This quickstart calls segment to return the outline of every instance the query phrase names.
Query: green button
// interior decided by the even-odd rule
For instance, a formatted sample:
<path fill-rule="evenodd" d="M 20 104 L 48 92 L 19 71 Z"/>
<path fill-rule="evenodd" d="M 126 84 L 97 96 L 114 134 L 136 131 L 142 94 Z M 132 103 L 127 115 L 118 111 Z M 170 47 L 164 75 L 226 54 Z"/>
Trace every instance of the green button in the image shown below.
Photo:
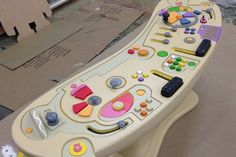
<path fill-rule="evenodd" d="M 174 67 L 176 66 L 172 65 L 171 64 L 170 69 L 174 70 L 176 68 Z"/>
<path fill-rule="evenodd" d="M 181 67 L 177 67 L 176 70 L 178 72 L 182 71 L 182 68 Z"/>
<path fill-rule="evenodd" d="M 179 12 L 180 11 L 180 7 L 172 7 L 168 9 L 168 12 Z"/>
<path fill-rule="evenodd" d="M 188 66 L 192 67 L 196 66 L 196 63 L 191 61 L 192 62 L 188 62 Z"/>
<path fill-rule="evenodd" d="M 178 61 L 173 61 L 175 62 L 172 64 L 177 65 L 180 63 Z"/>
<path fill-rule="evenodd" d="M 157 54 L 159 57 L 164 57 L 168 56 L 168 52 L 166 51 L 158 51 Z"/>
<path fill-rule="evenodd" d="M 181 57 L 178 57 L 177 56 L 176 61 L 181 62 L 182 60 L 182 58 Z"/>

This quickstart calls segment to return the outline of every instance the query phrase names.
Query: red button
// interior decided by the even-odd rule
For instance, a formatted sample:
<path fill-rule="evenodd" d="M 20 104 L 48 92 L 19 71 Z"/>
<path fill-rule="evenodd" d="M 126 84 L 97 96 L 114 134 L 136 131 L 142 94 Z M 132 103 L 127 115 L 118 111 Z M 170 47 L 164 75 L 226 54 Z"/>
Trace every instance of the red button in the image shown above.
<path fill-rule="evenodd" d="M 128 52 L 130 54 L 134 54 L 136 52 L 132 49 L 129 49 Z"/>
<path fill-rule="evenodd" d="M 91 89 L 87 86 L 84 87 L 78 91 L 76 92 L 74 96 L 79 99 L 84 100 L 85 98 L 93 93 Z"/>
<path fill-rule="evenodd" d="M 74 113 L 77 114 L 89 105 L 85 102 L 84 102 L 82 103 L 81 103 L 73 105 L 73 107 L 72 108 Z"/>

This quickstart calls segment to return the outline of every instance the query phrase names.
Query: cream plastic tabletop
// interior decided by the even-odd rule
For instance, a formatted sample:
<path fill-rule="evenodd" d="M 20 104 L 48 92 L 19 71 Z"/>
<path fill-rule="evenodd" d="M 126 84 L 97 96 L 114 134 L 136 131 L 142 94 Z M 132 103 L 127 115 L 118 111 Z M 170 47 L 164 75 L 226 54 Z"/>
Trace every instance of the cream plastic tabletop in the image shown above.
<path fill-rule="evenodd" d="M 178 106 L 181 102 L 191 91 L 196 82 L 199 78 L 213 52 L 221 33 L 221 13 L 217 5 L 209 1 L 199 0 L 162 0 L 155 9 L 152 16 L 144 29 L 139 36 L 122 49 L 104 60 L 84 71 L 77 74 L 46 93 L 34 101 L 20 113 L 13 123 L 12 130 L 12 135 L 15 143 L 22 151 L 30 156 L 51 157 L 71 157 L 75 156 L 90 157 L 104 157 L 122 150 L 163 122 Z"/>

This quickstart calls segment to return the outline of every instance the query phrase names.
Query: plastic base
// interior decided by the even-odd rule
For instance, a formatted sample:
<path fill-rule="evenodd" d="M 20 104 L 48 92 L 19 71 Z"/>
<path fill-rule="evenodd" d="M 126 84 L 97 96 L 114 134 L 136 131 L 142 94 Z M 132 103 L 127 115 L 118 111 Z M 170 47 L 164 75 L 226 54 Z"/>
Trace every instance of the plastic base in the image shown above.
<path fill-rule="evenodd" d="M 189 94 L 172 114 L 156 128 L 150 131 L 147 135 L 143 137 L 133 145 L 118 153 L 110 156 L 108 157 L 157 157 L 163 140 L 168 130 L 177 120 L 197 106 L 199 99 L 196 93 L 192 91 Z"/>

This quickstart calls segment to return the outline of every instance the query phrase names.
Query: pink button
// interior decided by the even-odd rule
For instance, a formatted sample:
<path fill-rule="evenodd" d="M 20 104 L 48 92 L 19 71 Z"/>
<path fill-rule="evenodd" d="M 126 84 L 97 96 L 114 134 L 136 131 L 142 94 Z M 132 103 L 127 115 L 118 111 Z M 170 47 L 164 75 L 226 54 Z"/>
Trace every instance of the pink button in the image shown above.
<path fill-rule="evenodd" d="M 83 100 L 88 96 L 92 94 L 93 92 L 87 85 L 83 84 L 79 85 L 79 86 L 75 84 L 72 84 L 71 87 L 72 88 L 71 95 L 79 99 Z"/>
<path fill-rule="evenodd" d="M 74 144 L 74 152 L 80 152 L 82 150 L 82 146 L 78 143 L 79 144 Z"/>

